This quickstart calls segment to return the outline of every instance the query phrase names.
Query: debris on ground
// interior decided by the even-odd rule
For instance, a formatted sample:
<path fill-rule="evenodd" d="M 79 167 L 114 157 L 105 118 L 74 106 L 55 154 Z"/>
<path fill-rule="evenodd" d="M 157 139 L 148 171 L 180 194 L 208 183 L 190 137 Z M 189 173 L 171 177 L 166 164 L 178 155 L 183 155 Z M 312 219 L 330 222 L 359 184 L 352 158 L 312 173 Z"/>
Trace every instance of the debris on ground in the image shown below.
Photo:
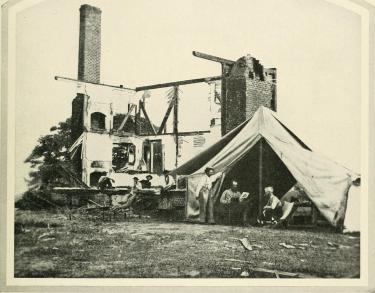
<path fill-rule="evenodd" d="M 279 245 L 284 247 L 288 249 L 295 249 L 296 247 L 295 246 L 284 243 L 279 243 Z"/>
<path fill-rule="evenodd" d="M 342 249 L 342 248 L 347 249 L 351 248 L 351 246 L 345 245 L 339 245 L 339 248 Z"/>
<path fill-rule="evenodd" d="M 200 274 L 200 272 L 196 270 L 193 270 L 186 273 L 186 275 L 190 277 L 198 277 Z"/>
<path fill-rule="evenodd" d="M 272 274 L 273 275 L 277 277 L 275 278 L 298 278 L 301 276 L 297 273 L 294 273 L 282 271 L 266 269 L 262 268 L 252 268 L 251 270 L 255 272 L 268 274 Z"/>
<path fill-rule="evenodd" d="M 254 250 L 253 249 L 251 245 L 250 244 L 249 240 L 247 238 L 244 238 L 240 239 L 241 244 L 245 247 L 244 248 L 250 251 Z"/>
<path fill-rule="evenodd" d="M 250 276 L 249 272 L 245 271 L 244 271 L 239 275 L 242 277 L 249 277 Z"/>
<path fill-rule="evenodd" d="M 40 241 L 44 241 L 42 242 L 54 240 L 56 239 L 53 237 L 49 238 L 45 238 Z"/>
<path fill-rule="evenodd" d="M 37 238 L 40 239 L 41 239 L 48 236 L 52 235 L 54 233 L 48 232 L 46 232 L 42 234 Z"/>
<path fill-rule="evenodd" d="M 332 247 L 339 248 L 339 245 L 336 243 L 328 241 L 327 244 Z"/>

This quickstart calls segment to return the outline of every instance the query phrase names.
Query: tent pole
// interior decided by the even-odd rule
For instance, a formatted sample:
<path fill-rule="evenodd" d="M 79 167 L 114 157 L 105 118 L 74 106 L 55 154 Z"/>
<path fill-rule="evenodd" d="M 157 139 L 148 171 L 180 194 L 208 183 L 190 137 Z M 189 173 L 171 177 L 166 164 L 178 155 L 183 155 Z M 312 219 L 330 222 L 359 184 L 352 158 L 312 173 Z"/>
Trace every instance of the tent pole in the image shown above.
<path fill-rule="evenodd" d="M 263 206 L 262 201 L 263 182 L 263 147 L 262 138 L 260 139 L 259 150 L 259 163 L 258 168 L 259 184 L 258 203 L 258 218 L 262 217 L 261 216 Z"/>

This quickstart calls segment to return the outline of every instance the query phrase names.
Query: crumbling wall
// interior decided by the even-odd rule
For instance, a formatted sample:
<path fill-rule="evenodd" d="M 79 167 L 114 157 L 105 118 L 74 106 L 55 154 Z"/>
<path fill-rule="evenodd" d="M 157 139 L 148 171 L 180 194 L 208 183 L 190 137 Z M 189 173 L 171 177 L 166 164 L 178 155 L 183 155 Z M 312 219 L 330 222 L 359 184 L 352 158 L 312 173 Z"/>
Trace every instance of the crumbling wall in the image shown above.
<path fill-rule="evenodd" d="M 222 94 L 224 102 L 222 105 L 222 135 L 224 135 L 246 120 L 247 119 L 251 118 L 258 108 L 262 105 L 272 109 L 272 110 L 276 110 L 276 69 L 274 68 L 265 69 L 258 60 L 248 55 L 239 59 L 238 59 L 231 69 L 229 75 L 224 78 L 226 92 Z"/>

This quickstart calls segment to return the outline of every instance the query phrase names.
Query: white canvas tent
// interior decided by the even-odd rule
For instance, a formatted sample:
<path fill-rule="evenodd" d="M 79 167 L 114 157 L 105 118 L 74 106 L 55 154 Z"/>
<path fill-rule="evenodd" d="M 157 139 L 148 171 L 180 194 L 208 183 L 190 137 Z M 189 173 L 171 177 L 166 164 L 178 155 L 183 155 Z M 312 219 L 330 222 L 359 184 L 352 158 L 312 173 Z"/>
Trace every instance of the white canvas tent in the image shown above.
<path fill-rule="evenodd" d="M 186 216 L 193 219 L 198 215 L 199 209 L 195 197 L 195 189 L 197 181 L 204 175 L 204 169 L 208 166 L 214 167 L 215 172 L 223 172 L 221 179 L 217 181 L 214 188 L 216 199 L 222 190 L 230 184 L 230 180 L 235 179 L 240 182 L 240 190 L 249 191 L 252 196 L 257 199 L 258 211 L 263 205 L 262 201 L 263 187 L 268 186 L 273 186 L 277 196 L 281 197 L 287 191 L 297 182 L 302 186 L 309 198 L 331 225 L 338 227 L 342 227 L 345 217 L 349 189 L 353 182 L 359 175 L 308 148 L 300 139 L 283 124 L 274 112 L 264 107 L 260 107 L 251 119 L 244 122 L 226 135 L 216 143 L 172 172 L 173 174 L 188 175 L 188 194 Z"/>

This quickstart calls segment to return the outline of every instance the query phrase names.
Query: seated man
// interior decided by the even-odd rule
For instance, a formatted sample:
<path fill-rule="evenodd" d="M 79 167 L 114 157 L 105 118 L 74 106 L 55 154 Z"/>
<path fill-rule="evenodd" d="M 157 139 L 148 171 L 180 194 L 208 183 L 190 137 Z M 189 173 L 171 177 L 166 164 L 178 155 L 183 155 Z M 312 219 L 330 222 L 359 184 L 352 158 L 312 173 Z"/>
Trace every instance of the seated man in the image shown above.
<path fill-rule="evenodd" d="M 233 180 L 232 183 L 231 188 L 224 191 L 220 199 L 220 203 L 225 207 L 231 209 L 230 212 L 232 211 L 237 212 L 237 211 L 241 214 L 242 220 L 242 224 L 247 226 L 248 222 L 249 202 L 248 197 L 248 193 L 242 193 L 238 191 L 238 182 Z"/>
<path fill-rule="evenodd" d="M 106 189 L 110 189 L 113 188 L 113 183 L 114 185 L 115 181 L 112 177 L 113 173 L 113 171 L 111 168 L 107 174 L 100 177 L 98 181 L 98 188 L 102 191 Z"/>
<path fill-rule="evenodd" d="M 121 202 L 123 208 L 129 208 L 134 202 L 137 199 L 138 195 L 138 190 L 142 189 L 142 187 L 138 177 L 134 177 L 133 180 L 133 185 L 129 193 L 124 200 L 124 202 Z"/>
<path fill-rule="evenodd" d="M 141 180 L 140 182 L 142 186 L 142 188 L 151 188 L 152 184 L 151 180 L 154 178 L 150 175 L 147 175 L 146 178 L 146 180 Z"/>
<path fill-rule="evenodd" d="M 265 188 L 265 198 L 269 198 L 267 203 L 263 208 L 263 219 L 258 220 L 258 223 L 263 223 L 263 220 L 269 220 L 273 223 L 277 223 L 277 222 L 280 218 L 282 215 L 282 204 L 280 200 L 273 194 L 273 190 L 274 191 L 272 186 L 270 186 Z"/>

